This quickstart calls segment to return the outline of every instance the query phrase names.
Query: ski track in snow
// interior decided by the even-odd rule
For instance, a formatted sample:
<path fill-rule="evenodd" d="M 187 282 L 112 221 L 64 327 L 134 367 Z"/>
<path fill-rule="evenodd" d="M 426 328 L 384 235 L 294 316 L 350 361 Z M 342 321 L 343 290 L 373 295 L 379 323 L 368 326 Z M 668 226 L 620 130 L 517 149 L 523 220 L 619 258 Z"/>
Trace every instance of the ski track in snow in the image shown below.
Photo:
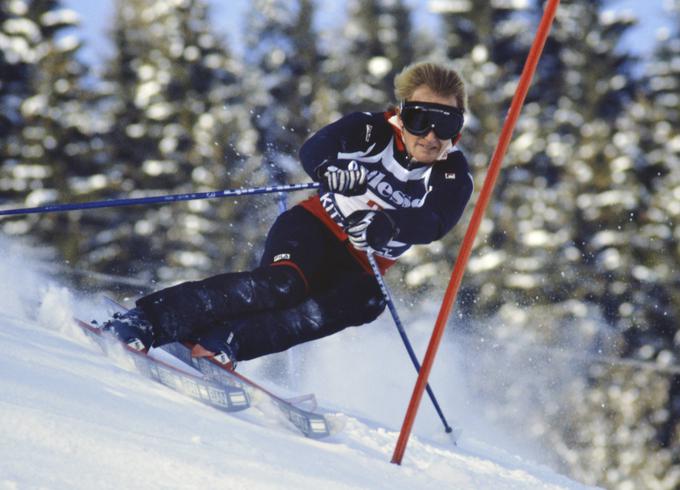
<path fill-rule="evenodd" d="M 402 466 L 389 463 L 399 432 L 392 425 L 370 420 L 373 413 L 359 417 L 352 415 L 352 401 L 340 396 L 341 404 L 320 397 L 320 406 L 343 410 L 331 416 L 343 428 L 339 433 L 320 441 L 310 440 L 296 434 L 272 407 L 258 406 L 236 414 L 224 414 L 138 375 L 124 355 L 106 357 L 70 320 L 74 312 L 86 318 L 107 316 L 104 309 L 72 296 L 62 285 L 54 284 L 31 271 L 30 259 L 11 253 L 0 261 L 0 401 L 0 490 L 44 488 L 60 490 L 121 488 L 176 489 L 206 488 L 253 489 L 574 489 L 590 488 L 574 482 L 541 465 L 532 463 L 465 433 L 456 448 L 443 437 L 418 435 L 410 439 Z M 365 369 L 384 369 L 377 360 L 365 359 Z M 412 388 L 411 378 L 400 385 L 401 395 Z M 322 344 L 320 351 L 328 350 L 338 345 Z M 318 358 L 318 353 L 307 354 L 307 362 Z M 371 386 L 363 386 L 357 393 L 367 392 Z M 332 385 L 322 391 L 333 394 Z M 257 371 L 256 365 L 244 369 Z"/>

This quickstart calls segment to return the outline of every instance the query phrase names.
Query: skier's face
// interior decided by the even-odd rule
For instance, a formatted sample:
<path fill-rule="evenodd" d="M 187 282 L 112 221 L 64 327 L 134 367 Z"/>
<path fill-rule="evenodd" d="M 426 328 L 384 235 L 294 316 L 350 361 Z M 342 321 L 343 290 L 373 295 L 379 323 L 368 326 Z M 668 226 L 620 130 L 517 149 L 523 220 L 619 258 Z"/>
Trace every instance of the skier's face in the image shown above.
<path fill-rule="evenodd" d="M 416 135 L 409 132 L 404 126 L 400 116 L 399 122 L 407 152 L 414 159 L 419 162 L 428 164 L 446 157 L 446 153 L 452 145 L 452 141 L 449 139 L 443 140 L 438 138 L 433 130 L 423 135 Z M 434 103 L 453 107 L 457 107 L 455 96 L 445 97 L 433 92 L 427 85 L 420 85 L 407 100 L 412 101 Z"/>

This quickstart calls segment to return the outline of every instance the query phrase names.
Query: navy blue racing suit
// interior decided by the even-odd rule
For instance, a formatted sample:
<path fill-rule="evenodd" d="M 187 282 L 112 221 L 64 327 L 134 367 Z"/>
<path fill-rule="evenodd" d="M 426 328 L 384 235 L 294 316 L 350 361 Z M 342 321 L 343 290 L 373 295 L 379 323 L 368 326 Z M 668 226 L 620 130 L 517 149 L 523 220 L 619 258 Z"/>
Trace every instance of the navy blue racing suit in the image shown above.
<path fill-rule="evenodd" d="M 304 170 L 316 181 L 322 178 L 321 171 L 329 161 L 339 167 L 354 160 L 368 169 L 368 189 L 364 194 L 350 197 L 322 191 L 281 214 L 269 231 L 260 266 L 252 271 L 222 274 L 200 281 L 183 283 L 142 298 L 136 302 L 152 324 L 157 345 L 176 340 L 199 340 L 204 332 L 219 329 L 229 336 L 231 349 L 238 361 L 288 349 L 292 346 L 332 334 L 350 326 L 358 326 L 374 320 L 384 309 L 385 301 L 363 251 L 353 249 L 344 230 L 349 216 L 355 211 L 380 209 L 389 214 L 398 229 L 397 235 L 381 249 L 376 251 L 376 258 L 383 272 L 414 244 L 425 244 L 441 238 L 458 222 L 471 195 L 473 185 L 467 162 L 462 152 L 454 145 L 441 159 L 429 165 L 412 160 L 407 153 L 393 113 L 353 113 L 321 129 L 306 141 L 299 152 Z"/>

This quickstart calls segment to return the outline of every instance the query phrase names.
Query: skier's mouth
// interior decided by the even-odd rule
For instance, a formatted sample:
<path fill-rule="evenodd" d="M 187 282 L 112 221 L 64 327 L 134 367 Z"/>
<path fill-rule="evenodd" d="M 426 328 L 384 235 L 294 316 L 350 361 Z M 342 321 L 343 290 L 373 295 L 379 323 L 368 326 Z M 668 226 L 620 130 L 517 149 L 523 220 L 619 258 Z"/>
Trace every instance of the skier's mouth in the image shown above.
<path fill-rule="evenodd" d="M 425 143 L 417 143 L 417 146 L 419 146 L 425 151 L 429 153 L 438 151 L 439 149 L 438 145 L 433 145 Z"/>

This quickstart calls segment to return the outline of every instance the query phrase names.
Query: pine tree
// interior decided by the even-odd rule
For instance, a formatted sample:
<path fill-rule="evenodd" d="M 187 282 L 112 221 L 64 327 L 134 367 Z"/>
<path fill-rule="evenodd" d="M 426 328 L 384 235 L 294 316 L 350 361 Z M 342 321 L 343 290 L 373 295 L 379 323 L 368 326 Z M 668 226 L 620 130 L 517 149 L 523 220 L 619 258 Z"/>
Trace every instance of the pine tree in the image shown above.
<path fill-rule="evenodd" d="M 491 230 L 470 268 L 484 272 L 472 279 L 479 287 L 473 296 L 482 311 L 505 304 L 557 303 L 573 299 L 604 304 L 611 298 L 611 287 L 618 280 L 612 275 L 592 273 L 594 266 L 605 267 L 602 242 L 611 239 L 620 227 L 632 228 L 629 222 L 631 199 L 619 201 L 617 188 L 638 188 L 639 184 L 635 178 L 611 181 L 613 161 L 623 153 L 615 138 L 623 109 L 632 98 L 631 56 L 614 51 L 622 35 L 630 25 L 629 19 L 601 17 L 602 2 L 571 1 L 562 3 L 551 35 L 540 63 L 534 86 L 524 108 L 497 187 L 495 197 L 497 203 L 489 215 Z M 613 306 L 606 306 L 605 318 L 610 321 Z M 591 281 L 583 281 L 582 277 L 592 277 Z M 616 199 L 613 208 L 608 202 Z"/>
<path fill-rule="evenodd" d="M 680 185 L 680 139 L 673 129 L 680 123 L 680 68 L 680 1 L 669 4 L 676 28 L 662 33 L 644 76 L 642 94 L 629 109 L 623 141 L 629 146 L 627 166 L 619 165 L 619 169 L 633 175 L 641 184 L 641 200 L 645 204 L 633 217 L 637 232 L 625 240 L 631 260 L 630 289 L 619 309 L 618 326 L 625 334 L 624 355 L 659 367 L 609 381 L 621 394 L 636 397 L 637 418 L 631 418 L 622 426 L 640 435 L 632 440 L 642 463 L 633 468 L 626 468 L 620 457 L 613 465 L 629 480 L 641 485 L 656 484 L 671 488 L 680 486 L 680 458 L 676 450 L 680 425 L 680 376 L 677 371 L 678 359 L 677 352 L 680 316 L 677 271 L 680 266 L 680 250 L 677 245 L 680 205 L 677 190 Z"/>
<path fill-rule="evenodd" d="M 415 57 L 419 49 L 420 39 L 414 35 L 410 7 L 402 0 L 353 0 L 348 3 L 349 18 L 339 39 L 335 39 L 328 59 L 324 64 L 324 71 L 332 88 L 340 97 L 338 108 L 340 115 L 355 111 L 381 111 L 393 102 L 393 79 L 405 66 L 416 61 Z"/>
<path fill-rule="evenodd" d="M 483 229 L 485 240 L 479 240 L 467 272 L 462 306 L 472 308 L 490 328 L 484 333 L 514 346 L 516 358 L 527 357 L 554 369 L 553 385 L 565 386 L 557 375 L 560 365 L 552 352 L 573 348 L 582 356 L 623 355 L 655 353 L 649 344 L 661 341 L 656 326 L 673 336 L 672 319 L 655 320 L 669 310 L 670 300 L 653 267 L 639 263 L 646 247 L 648 260 L 663 248 L 653 234 L 661 231 L 640 226 L 653 201 L 648 177 L 658 172 L 654 165 L 648 165 L 638 147 L 637 125 L 627 109 L 641 110 L 635 101 L 637 85 L 631 69 L 634 60 L 619 44 L 633 20 L 605 12 L 605 1 L 563 1 L 521 117 Z M 585 379 L 571 377 L 562 391 L 546 389 L 546 398 L 532 394 L 536 387 L 518 380 L 488 388 L 508 395 L 495 403 L 498 418 L 512 418 L 512 413 L 522 413 L 522 420 L 544 428 L 543 437 L 568 464 L 571 472 L 584 481 L 614 484 L 630 476 L 621 447 L 628 443 L 644 462 L 650 447 L 644 437 L 627 437 L 638 426 L 648 435 L 655 432 L 654 424 L 640 418 L 646 413 L 662 414 L 673 397 L 663 376 L 641 373 L 631 374 L 631 367 L 611 367 L 599 362 L 590 366 Z M 466 72 L 473 93 L 482 91 L 487 100 L 471 100 L 472 115 L 482 107 L 486 114 L 502 114 L 507 110 L 513 72 L 518 66 L 508 62 L 511 76 L 483 87 L 476 82 L 500 73 L 489 60 L 495 60 L 494 52 L 522 53 L 522 33 L 516 45 L 488 42 L 502 49 L 485 51 L 484 63 Z M 460 34 L 450 43 L 461 56 L 469 49 L 471 61 L 481 51 L 476 26 L 483 32 L 484 21 L 466 22 L 457 15 Z M 518 32 L 508 16 L 487 31 L 501 35 Z M 482 120 L 467 133 L 481 138 L 499 131 Z M 642 463 L 635 468 L 638 486 L 659 467 Z M 640 391 L 649 389 L 648 402 L 637 404 L 634 411 L 624 408 Z M 618 432 L 623 435 L 617 440 L 593 436 Z M 543 2 L 537 2 L 535 18 L 542 14 Z M 543 355 L 535 349 L 541 344 L 547 349 Z M 640 336 L 641 341 L 631 343 L 631 337 Z"/>
<path fill-rule="evenodd" d="M 0 35 L 5 42 L 0 50 L 0 68 L 2 72 L 0 83 L 0 135 L 2 144 L 0 144 L 0 162 L 5 166 L 16 163 L 8 160 L 16 160 L 20 154 L 19 144 L 16 140 L 21 119 L 19 103 L 27 97 L 30 78 L 30 69 L 35 59 L 35 50 L 31 48 L 30 42 L 37 30 L 36 26 L 29 22 L 28 29 L 20 29 L 28 7 L 24 2 L 2 3 L 0 5 Z M 4 198 L 9 197 L 9 193 L 13 186 L 11 180 L 7 177 L 3 177 L 1 190 Z"/>
<path fill-rule="evenodd" d="M 675 30 L 663 32 L 658 42 L 653 59 L 645 74 L 645 97 L 630 109 L 631 128 L 630 137 L 639 147 L 632 164 L 632 170 L 651 196 L 648 206 L 640 217 L 641 236 L 631 244 L 641 267 L 638 271 L 638 294 L 642 296 L 634 304 L 636 312 L 636 321 L 645 323 L 652 327 L 655 336 L 660 334 L 663 339 L 663 348 L 673 350 L 677 341 L 676 337 L 680 320 L 679 299 L 674 272 L 680 265 L 680 252 L 675 235 L 679 226 L 680 202 L 676 190 L 680 184 L 680 139 L 674 129 L 680 122 L 680 67 L 680 28 L 677 21 Z M 676 2 L 671 7 L 671 13 L 676 20 L 680 22 L 680 2 Z"/>
<path fill-rule="evenodd" d="M 16 204 L 22 201 L 28 206 L 71 200 L 81 189 L 76 185 L 96 173 L 93 151 L 97 144 L 95 136 L 97 129 L 96 119 L 87 115 L 92 106 L 93 94 L 85 88 L 83 80 L 87 69 L 76 57 L 81 43 L 73 32 L 78 20 L 75 12 L 63 8 L 59 0 L 3 3 L 2 14 L 6 19 L 2 26 L 11 42 L 3 53 L 3 96 L 4 106 L 3 131 L 2 192 Z M 3 228 L 9 234 L 31 233 L 32 239 L 41 240 L 58 251 L 68 261 L 76 256 L 82 238 L 78 214 L 66 215 L 32 215 L 5 221 Z"/>
<path fill-rule="evenodd" d="M 263 157 L 265 166 L 269 171 L 271 180 L 278 184 L 304 179 L 304 175 L 297 156 L 300 147 L 307 138 L 321 116 L 313 103 L 322 83 L 319 75 L 321 58 L 314 28 L 314 6 L 310 0 L 257 0 L 249 14 L 247 25 L 247 49 L 246 62 L 249 68 L 251 91 L 252 123 L 258 134 L 257 150 Z"/>
<path fill-rule="evenodd" d="M 555 269 L 548 279 L 556 296 L 599 306 L 604 321 L 598 328 L 605 333 L 609 326 L 614 331 L 589 348 L 594 354 L 601 348 L 622 356 L 648 360 L 647 350 L 661 339 L 658 333 L 668 329 L 668 319 L 653 310 L 664 310 L 664 292 L 651 270 L 641 263 L 642 250 L 656 247 L 641 222 L 648 212 L 652 196 L 645 174 L 650 171 L 638 147 L 639 128 L 628 109 L 635 107 L 636 84 L 631 73 L 631 57 L 617 47 L 632 20 L 603 14 L 604 2 L 573 2 L 564 12 L 560 25 L 582 26 L 584 42 L 579 45 L 567 40 L 565 31 L 558 29 L 551 48 L 564 68 L 562 77 L 548 77 L 546 84 L 555 87 L 557 100 L 554 124 L 540 125 L 551 131 L 554 148 L 552 160 L 557 164 L 558 188 L 562 190 L 564 221 L 561 230 L 567 234 L 553 255 Z M 637 485 L 647 485 L 659 469 L 646 455 L 657 443 L 648 437 L 657 430 L 645 414 L 663 410 L 667 380 L 652 371 L 631 372 L 631 367 L 594 365 L 590 368 L 588 384 L 575 391 L 564 403 L 577 409 L 555 414 L 555 420 L 566 422 L 566 427 L 557 426 L 568 443 L 563 455 L 571 460 L 572 470 L 609 486 L 632 480 Z M 639 454 L 640 465 L 630 466 L 624 448 L 626 452 Z M 634 411 L 626 407 L 626 398 L 639 397 Z M 618 435 L 607 439 L 593 438 L 593 434 L 602 432 Z M 564 412 L 575 416 L 564 418 Z"/>
<path fill-rule="evenodd" d="M 580 352 L 596 357 L 607 354 L 646 360 L 654 357 L 658 346 L 674 336 L 674 318 L 663 318 L 671 310 L 669 297 L 651 258 L 659 253 L 658 227 L 642 226 L 653 202 L 653 181 L 658 169 L 647 161 L 638 144 L 641 129 L 634 114 L 647 111 L 636 98 L 638 87 L 631 68 L 634 60 L 620 45 L 621 37 L 632 24 L 631 18 L 604 12 L 604 1 L 562 1 L 531 93 L 515 139 L 509 150 L 513 160 L 507 171 L 509 185 L 499 188 L 499 213 L 503 241 L 498 254 L 504 266 L 494 269 L 504 289 L 500 305 L 521 305 L 524 321 L 511 325 L 500 323 L 497 334 L 507 338 L 530 335 L 548 346 L 568 348 L 576 342 Z M 668 433 L 657 432 L 659 424 L 644 414 L 661 414 L 673 406 L 667 377 L 623 361 L 612 365 L 592 361 L 583 380 L 575 380 L 559 399 L 556 410 L 551 400 L 545 400 L 546 429 L 544 436 L 564 459 L 573 475 L 588 482 L 613 486 L 627 482 L 635 486 L 650 484 L 668 454 L 652 462 L 653 447 Z M 550 305 L 550 312 L 572 310 L 569 316 L 546 315 L 542 305 Z M 522 417 L 535 417 L 536 405 Z M 631 453 L 640 464 L 630 464 Z"/>
<path fill-rule="evenodd" d="M 226 50 L 225 43 L 212 32 L 205 1 L 191 0 L 171 3 L 160 1 L 119 0 L 116 11 L 116 23 L 113 34 L 116 54 L 105 77 L 111 87 L 110 107 L 106 118 L 112 123 L 107 138 L 113 164 L 109 174 L 113 181 L 112 189 L 127 194 L 137 192 L 177 193 L 237 187 L 249 180 L 248 164 L 254 163 L 244 155 L 253 155 L 255 141 L 248 129 L 248 116 L 242 104 L 242 90 L 239 83 L 241 67 Z M 205 275 L 206 271 L 213 271 L 217 262 L 221 267 L 238 264 L 243 246 L 236 236 L 237 227 L 234 218 L 240 206 L 236 201 L 197 201 L 169 206 L 128 209 L 112 214 L 111 231 L 97 237 L 89 259 L 105 270 L 127 274 L 140 274 L 165 280 Z"/>

